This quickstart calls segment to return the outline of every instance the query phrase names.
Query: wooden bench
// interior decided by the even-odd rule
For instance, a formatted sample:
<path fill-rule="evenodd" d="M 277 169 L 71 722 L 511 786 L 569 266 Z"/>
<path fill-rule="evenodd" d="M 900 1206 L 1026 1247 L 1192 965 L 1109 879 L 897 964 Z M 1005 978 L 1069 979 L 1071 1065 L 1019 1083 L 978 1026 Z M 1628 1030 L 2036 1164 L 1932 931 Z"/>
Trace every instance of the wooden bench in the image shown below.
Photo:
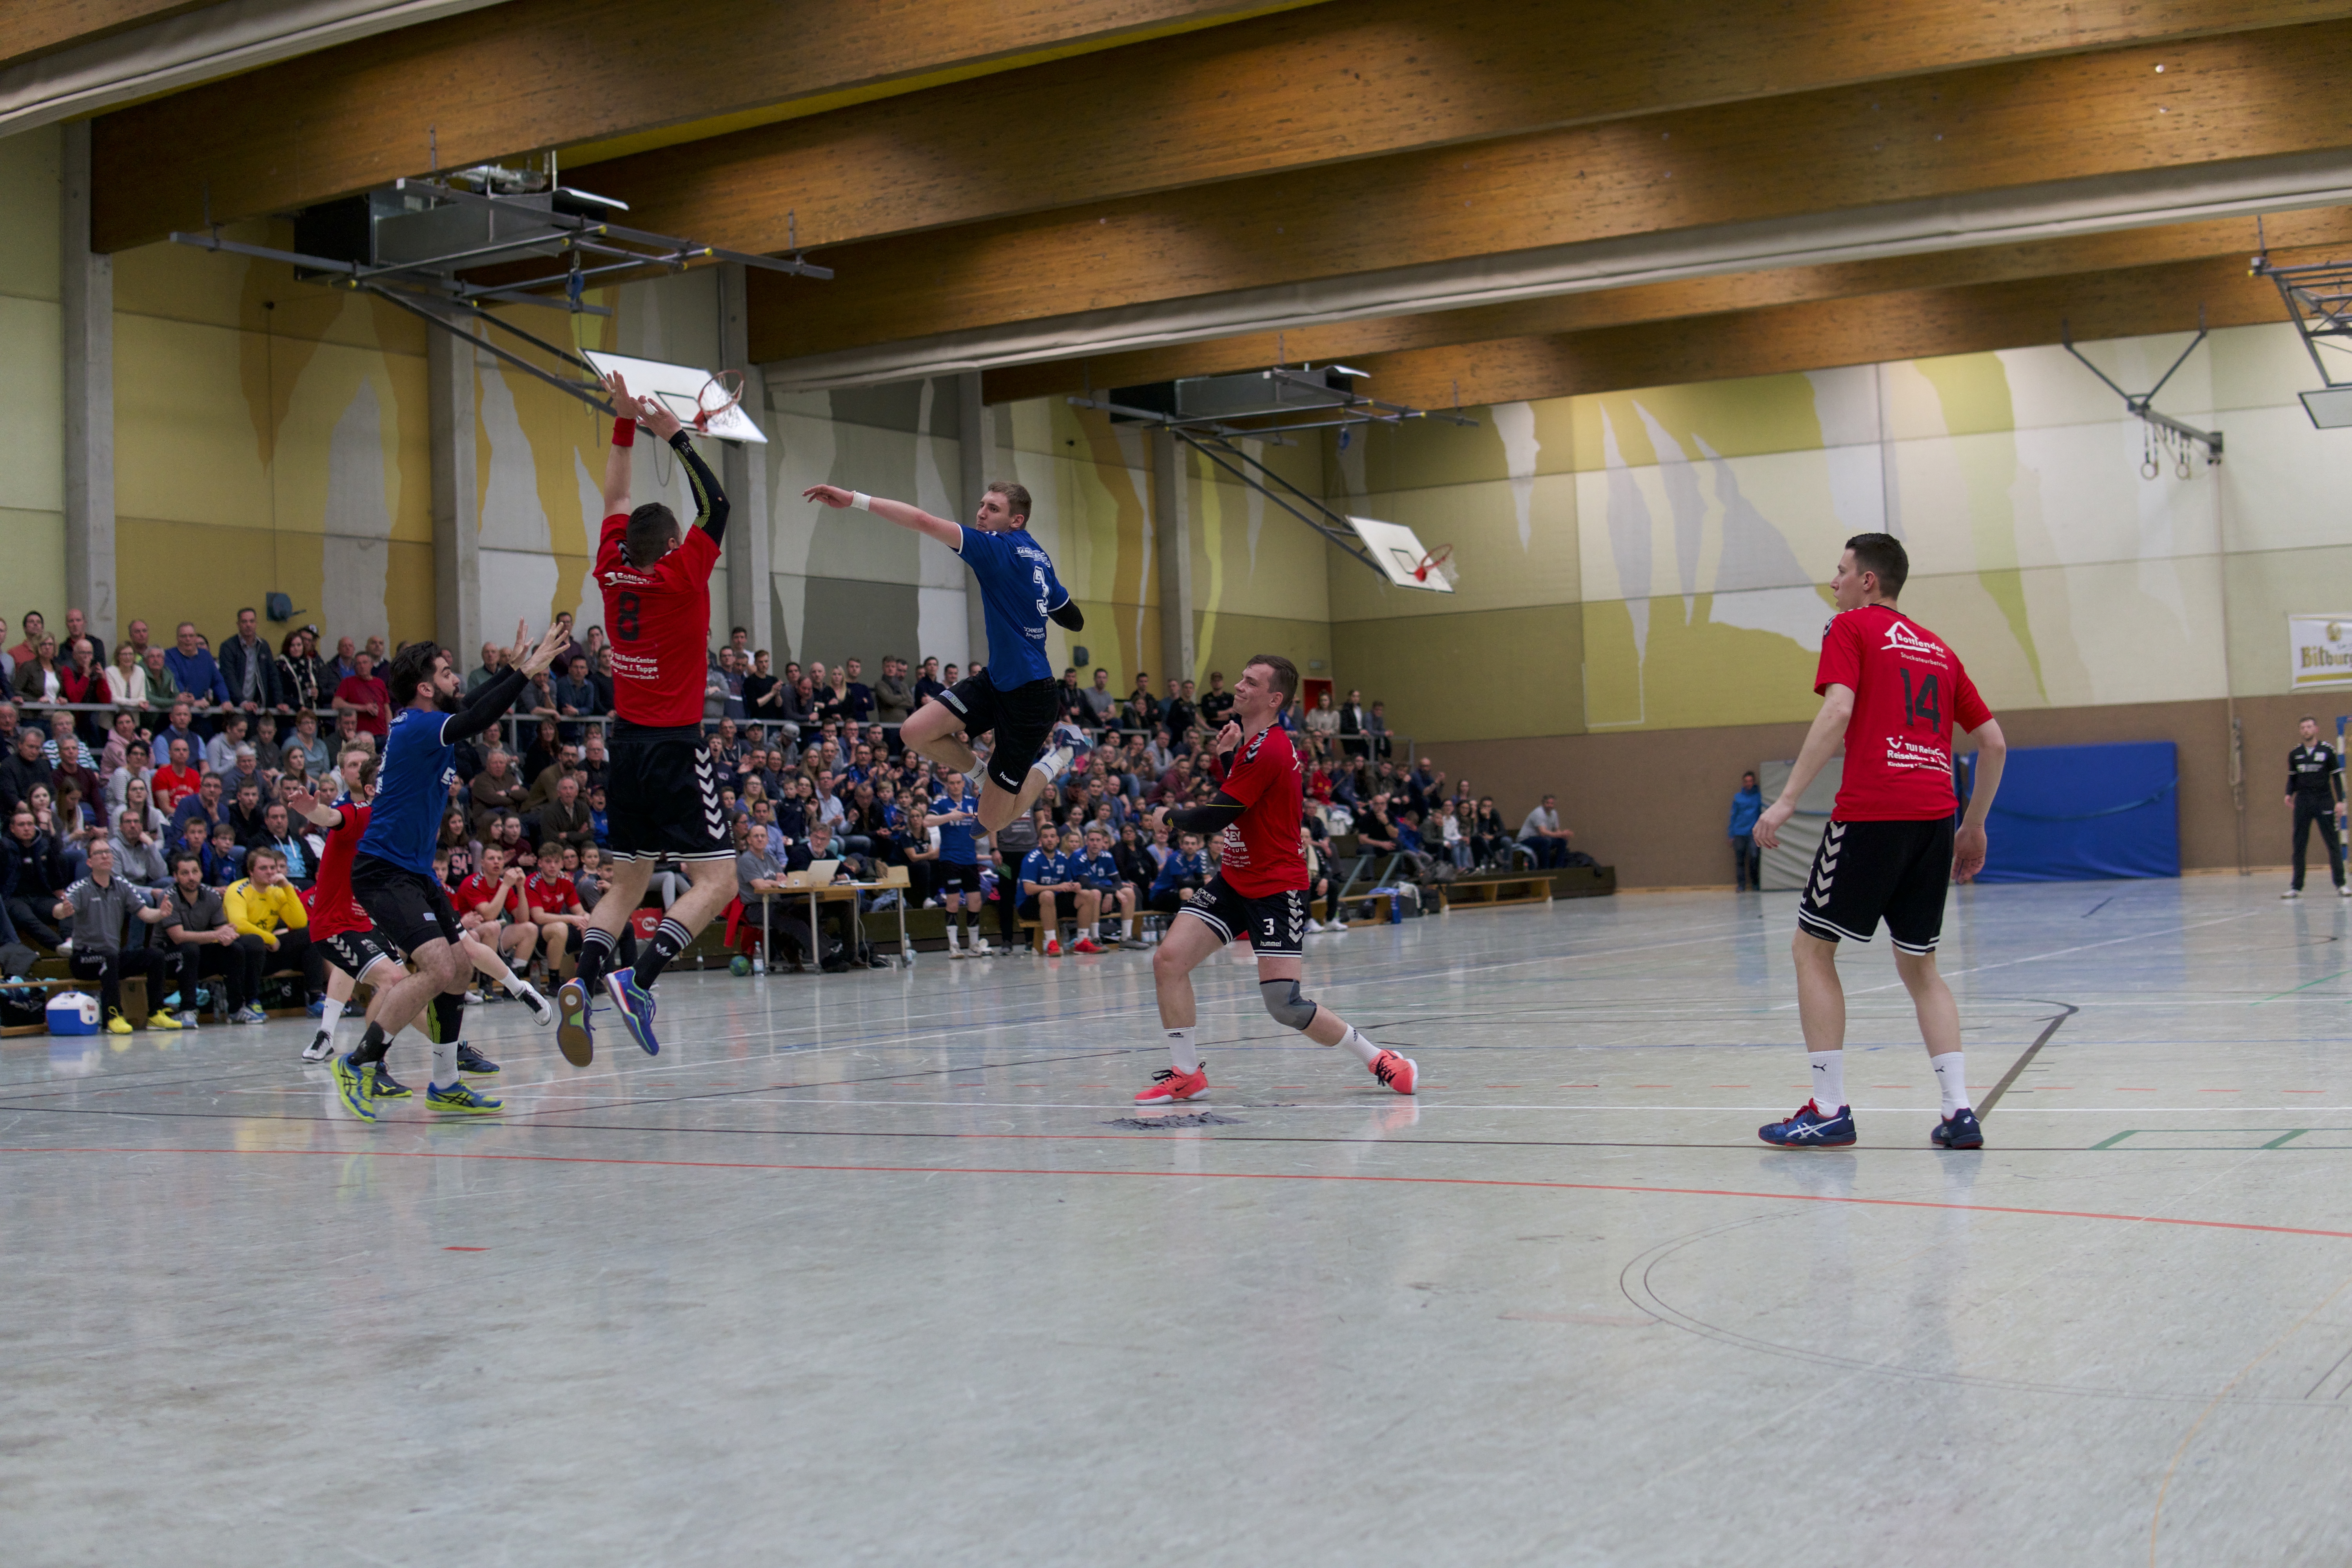
<path fill-rule="evenodd" d="M 1350 928 L 1391 923 L 1392 919 L 1394 896 L 1387 891 L 1353 896 L 1344 901 L 1349 906 L 1364 905 L 1369 911 L 1361 917 L 1350 917 L 1346 922 Z M 1317 913 L 1317 918 L 1328 921 L 1328 900 L 1317 900 L 1310 907 L 1310 913 Z"/>
<path fill-rule="evenodd" d="M 1549 902 L 1553 895 L 1553 883 L 1548 872 L 1532 875 L 1471 879 L 1464 879 L 1438 885 L 1444 909 L 1447 911 L 1465 908 L 1492 908 L 1520 904 Z"/>

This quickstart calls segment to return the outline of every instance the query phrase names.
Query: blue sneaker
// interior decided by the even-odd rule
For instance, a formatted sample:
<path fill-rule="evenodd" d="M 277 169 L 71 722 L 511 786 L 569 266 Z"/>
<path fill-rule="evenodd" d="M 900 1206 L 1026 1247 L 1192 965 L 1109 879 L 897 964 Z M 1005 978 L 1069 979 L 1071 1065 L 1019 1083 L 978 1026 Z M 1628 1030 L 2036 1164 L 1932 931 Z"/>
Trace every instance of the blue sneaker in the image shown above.
<path fill-rule="evenodd" d="M 368 1069 L 355 1064 L 352 1054 L 336 1057 L 331 1069 L 344 1108 L 360 1120 L 373 1121 L 380 1118 L 373 1103 L 368 1079 Z"/>
<path fill-rule="evenodd" d="M 1972 1109 L 1963 1108 L 1952 1116 L 1942 1120 L 1937 1127 L 1931 1131 L 1931 1142 L 1939 1147 L 1959 1149 L 1976 1149 L 1983 1147 L 1983 1136 L 1979 1121 Z"/>
<path fill-rule="evenodd" d="M 557 996 L 558 1025 L 557 1038 L 561 1053 L 572 1066 L 583 1067 L 590 1065 L 593 1058 L 591 1019 L 592 999 L 586 987 L 576 976 L 562 984 Z"/>
<path fill-rule="evenodd" d="M 607 975 L 604 984 L 609 996 L 634 1040 L 649 1056 L 658 1055 L 659 1045 L 652 1029 L 656 1005 L 651 994 L 635 982 L 633 969 L 622 968 Z"/>
<path fill-rule="evenodd" d="M 325 1010 L 326 1003 L 324 996 L 310 1002 L 308 1005 L 309 1016 L 314 1018 L 322 1017 Z"/>
<path fill-rule="evenodd" d="M 502 1102 L 496 1099 L 483 1095 L 461 1081 L 447 1087 L 428 1087 L 425 1103 L 432 1110 L 452 1114 L 478 1115 L 495 1114 L 502 1110 Z"/>
<path fill-rule="evenodd" d="M 1767 1142 L 1784 1147 L 1842 1147 L 1853 1145 L 1858 1137 L 1849 1107 L 1840 1107 L 1834 1114 L 1825 1114 L 1811 1100 L 1786 1121 L 1759 1128 L 1759 1137 Z"/>

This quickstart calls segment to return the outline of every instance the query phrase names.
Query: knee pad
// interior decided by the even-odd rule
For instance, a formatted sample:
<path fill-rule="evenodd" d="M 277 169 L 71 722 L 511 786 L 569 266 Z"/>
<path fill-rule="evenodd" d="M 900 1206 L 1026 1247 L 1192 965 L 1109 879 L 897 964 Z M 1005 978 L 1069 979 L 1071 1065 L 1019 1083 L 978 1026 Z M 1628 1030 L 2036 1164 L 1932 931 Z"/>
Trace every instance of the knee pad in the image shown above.
<path fill-rule="evenodd" d="M 1297 979 L 1260 981 L 1261 995 L 1269 1015 L 1278 1023 L 1302 1032 L 1307 1028 L 1317 1011 L 1317 1003 L 1302 995 Z"/>

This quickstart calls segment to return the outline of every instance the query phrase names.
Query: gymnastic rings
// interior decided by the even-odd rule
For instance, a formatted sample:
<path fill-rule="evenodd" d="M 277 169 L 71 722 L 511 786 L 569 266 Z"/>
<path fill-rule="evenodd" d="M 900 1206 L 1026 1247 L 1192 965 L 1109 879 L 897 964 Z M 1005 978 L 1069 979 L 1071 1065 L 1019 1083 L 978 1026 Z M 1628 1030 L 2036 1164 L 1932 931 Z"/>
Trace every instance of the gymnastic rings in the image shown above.
<path fill-rule="evenodd" d="M 2145 479 L 2152 480 L 2158 479 L 2161 472 L 2161 467 L 2155 456 L 2151 455 L 2146 458 L 2139 468 L 2140 475 Z"/>
<path fill-rule="evenodd" d="M 2184 480 L 2190 479 L 2193 476 L 2190 457 L 2184 447 L 2179 458 L 2176 471 L 2178 479 Z"/>

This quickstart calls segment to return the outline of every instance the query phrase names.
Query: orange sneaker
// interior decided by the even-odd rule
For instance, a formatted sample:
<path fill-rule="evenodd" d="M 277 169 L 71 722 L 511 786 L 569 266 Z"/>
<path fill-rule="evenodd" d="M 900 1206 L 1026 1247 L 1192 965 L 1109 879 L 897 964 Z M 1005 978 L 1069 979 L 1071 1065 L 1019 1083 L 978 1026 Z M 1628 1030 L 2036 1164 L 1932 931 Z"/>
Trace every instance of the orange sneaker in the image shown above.
<path fill-rule="evenodd" d="M 1077 954 L 1098 954 L 1106 951 L 1089 938 L 1081 937 L 1072 946 L 1071 952 Z"/>
<path fill-rule="evenodd" d="M 1171 1068 L 1156 1072 L 1151 1086 L 1135 1095 L 1134 1100 L 1137 1104 L 1162 1104 L 1191 1100 L 1207 1091 L 1208 1084 L 1204 1066 L 1188 1074 L 1181 1073 Z"/>
<path fill-rule="evenodd" d="M 1414 1094 L 1417 1082 L 1417 1066 L 1413 1061 L 1391 1050 L 1382 1050 L 1370 1066 L 1370 1074 L 1381 1083 L 1393 1089 L 1397 1094 L 1409 1096 Z"/>

